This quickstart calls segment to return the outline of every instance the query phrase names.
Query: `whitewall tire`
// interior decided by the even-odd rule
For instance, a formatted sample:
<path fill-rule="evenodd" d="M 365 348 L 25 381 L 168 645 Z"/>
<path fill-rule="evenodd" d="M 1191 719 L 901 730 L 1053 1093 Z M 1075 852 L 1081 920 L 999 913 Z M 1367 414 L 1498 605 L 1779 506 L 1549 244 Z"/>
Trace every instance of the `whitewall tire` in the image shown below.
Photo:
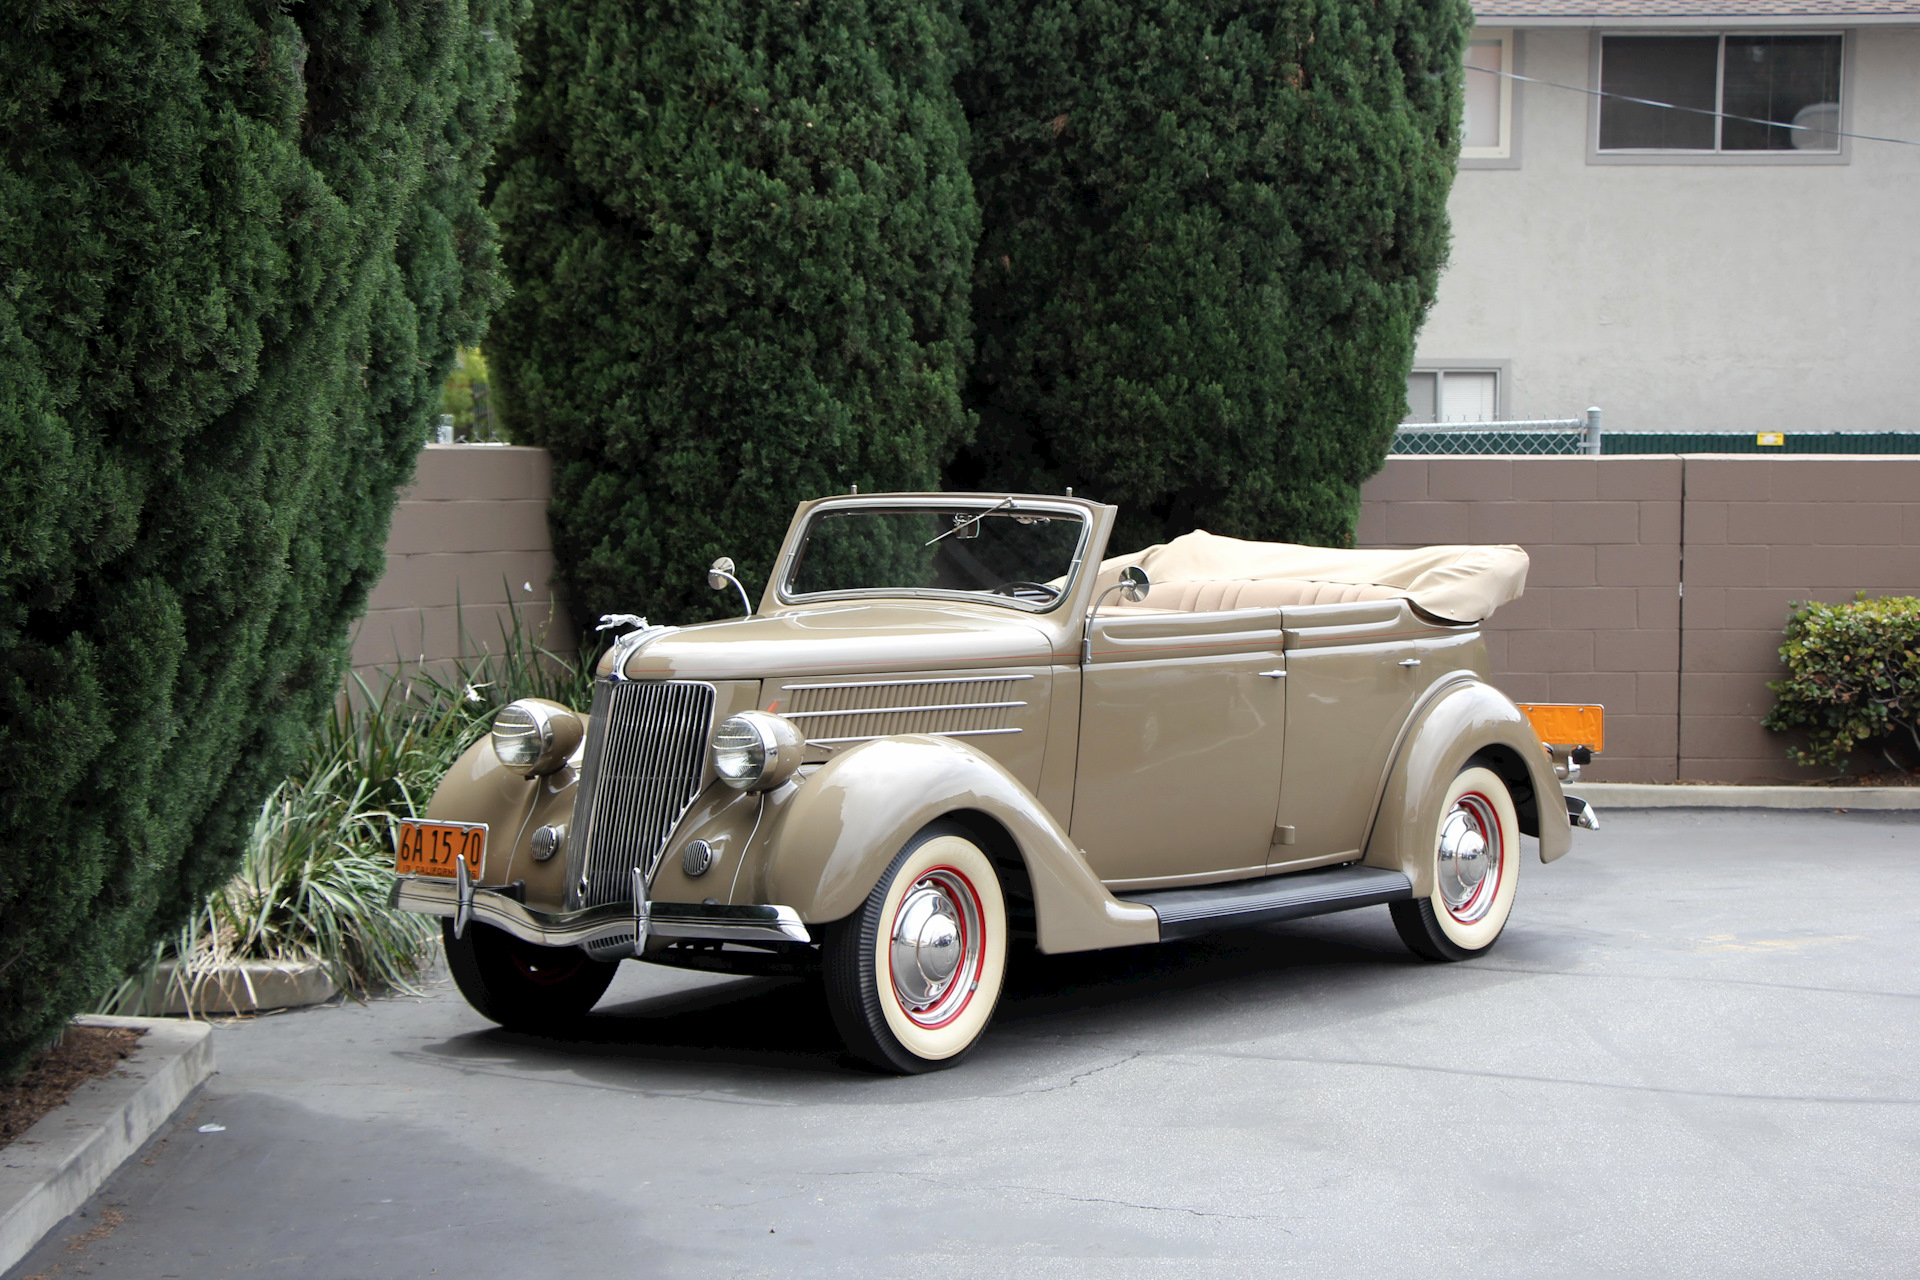
<path fill-rule="evenodd" d="M 1504 781 L 1491 769 L 1470 763 L 1453 781 L 1444 798 L 1431 843 L 1432 893 L 1421 899 L 1392 903 L 1392 918 L 1403 941 L 1414 953 L 1435 961 L 1461 960 L 1483 953 L 1496 942 L 1509 917 L 1517 888 L 1521 853 L 1518 817 Z"/>
<path fill-rule="evenodd" d="M 844 1041 L 855 1056 L 884 1070 L 913 1074 L 954 1065 L 977 1043 L 992 1016 L 1004 978 L 1007 948 L 1007 922 L 1004 898 L 992 863 L 962 826 L 944 821 L 921 830 L 895 857 L 858 911 L 833 931 L 824 943 L 823 975 L 829 1006 Z"/>

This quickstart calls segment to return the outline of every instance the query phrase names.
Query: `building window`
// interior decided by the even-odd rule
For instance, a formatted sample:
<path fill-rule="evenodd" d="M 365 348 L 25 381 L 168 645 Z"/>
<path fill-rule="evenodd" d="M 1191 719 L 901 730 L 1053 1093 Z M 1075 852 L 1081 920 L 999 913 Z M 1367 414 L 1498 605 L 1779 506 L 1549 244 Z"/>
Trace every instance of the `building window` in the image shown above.
<path fill-rule="evenodd" d="M 1494 369 L 1416 369 L 1407 376 L 1408 423 L 1452 423 L 1497 421 L 1499 416 L 1500 374 Z"/>
<path fill-rule="evenodd" d="M 1464 160 L 1504 160 L 1512 157 L 1514 43 L 1511 31 L 1475 29 L 1466 48 L 1464 82 L 1465 111 L 1460 157 Z"/>
<path fill-rule="evenodd" d="M 1839 34 L 1722 34 L 1718 35 L 1608 35 L 1601 38 L 1599 79 L 1602 92 L 1672 105 L 1664 108 L 1612 97 L 1601 99 L 1598 112 L 1598 148 L 1601 152 L 1748 154 L 1762 152 L 1811 152 L 1833 154 L 1839 150 L 1842 38 Z"/>

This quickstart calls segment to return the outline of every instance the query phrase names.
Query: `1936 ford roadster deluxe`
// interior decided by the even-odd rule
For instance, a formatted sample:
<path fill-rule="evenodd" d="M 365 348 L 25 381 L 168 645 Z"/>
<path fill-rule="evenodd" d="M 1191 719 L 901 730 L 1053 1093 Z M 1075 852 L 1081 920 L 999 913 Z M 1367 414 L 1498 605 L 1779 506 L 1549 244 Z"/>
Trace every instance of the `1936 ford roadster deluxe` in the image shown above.
<path fill-rule="evenodd" d="M 624 958 L 724 972 L 816 974 L 848 1049 L 879 1068 L 912 1073 L 951 1064 L 978 1042 L 995 1008 L 1010 946 L 1056 953 L 1151 943 L 1229 928 L 1386 903 L 1404 943 L 1429 960 L 1468 959 L 1493 945 L 1512 909 L 1525 833 L 1552 862 L 1594 816 L 1559 783 L 1597 741 L 1544 743 L 1526 714 L 1489 684 L 1480 622 L 1523 589 L 1527 556 L 1514 546 L 1357 552 L 1241 541 L 1198 533 L 1102 562 L 1115 508 L 1073 497 L 891 494 L 829 497 L 799 508 L 757 611 L 723 559 L 709 582 L 739 591 L 747 617 L 681 628 L 632 623 L 599 661 L 590 716 L 537 699 L 513 703 L 447 775 L 423 819 L 403 826 L 397 904 L 439 917 L 455 982 L 477 1011 L 509 1027 L 553 1028 L 588 1011 Z"/>

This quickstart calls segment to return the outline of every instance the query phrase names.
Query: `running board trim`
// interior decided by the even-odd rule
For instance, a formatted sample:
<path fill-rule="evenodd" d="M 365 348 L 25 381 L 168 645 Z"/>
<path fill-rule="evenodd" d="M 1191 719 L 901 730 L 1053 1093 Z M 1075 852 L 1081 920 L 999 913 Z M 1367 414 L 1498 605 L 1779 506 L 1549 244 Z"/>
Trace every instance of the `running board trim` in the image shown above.
<path fill-rule="evenodd" d="M 1184 888 L 1128 894 L 1124 901 L 1150 906 L 1159 918 L 1161 941 L 1411 899 L 1413 894 L 1411 879 L 1399 871 L 1353 864 L 1199 888 Z"/>

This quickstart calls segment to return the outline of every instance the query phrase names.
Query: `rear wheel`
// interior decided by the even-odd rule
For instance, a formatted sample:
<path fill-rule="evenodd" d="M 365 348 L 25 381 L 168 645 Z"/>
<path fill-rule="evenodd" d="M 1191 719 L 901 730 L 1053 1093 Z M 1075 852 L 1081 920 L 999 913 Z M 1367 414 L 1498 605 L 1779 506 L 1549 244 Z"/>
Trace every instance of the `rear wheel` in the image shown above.
<path fill-rule="evenodd" d="M 884 872 L 859 911 L 830 934 L 823 946 L 823 980 L 829 1007 L 842 1038 L 853 1055 L 883 1070 L 914 1074 L 954 1065 L 979 1041 L 996 1005 L 1005 971 L 1007 927 L 1004 897 L 990 860 L 958 824 L 936 822 L 911 839 Z"/>
<path fill-rule="evenodd" d="M 578 947 L 554 948 L 531 944 L 486 924 L 471 923 L 460 938 L 453 937 L 452 921 L 443 921 L 443 944 L 450 971 L 462 995 L 475 1010 L 498 1024 L 515 1030 L 548 1031 L 559 1029 L 582 1018 L 603 995 L 618 969 L 618 963 L 594 960 Z"/>
<path fill-rule="evenodd" d="M 1426 898 L 1391 903 L 1391 914 L 1402 941 L 1418 955 L 1433 961 L 1457 961 L 1483 953 L 1494 944 L 1507 922 L 1517 887 L 1521 851 L 1517 815 L 1504 781 L 1490 769 L 1472 764 L 1457 775 L 1446 795 L 1433 839 L 1432 891 Z"/>

